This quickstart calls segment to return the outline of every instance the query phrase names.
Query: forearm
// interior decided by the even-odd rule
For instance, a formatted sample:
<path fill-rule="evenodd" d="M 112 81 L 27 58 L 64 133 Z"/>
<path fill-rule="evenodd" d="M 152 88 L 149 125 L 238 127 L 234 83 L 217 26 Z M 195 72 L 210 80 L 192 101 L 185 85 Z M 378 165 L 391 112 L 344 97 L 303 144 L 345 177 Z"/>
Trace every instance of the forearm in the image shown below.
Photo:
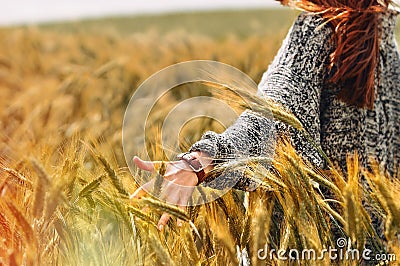
<path fill-rule="evenodd" d="M 268 118 L 251 111 L 246 111 L 239 117 L 237 121 L 222 134 L 218 134 L 214 132 L 209 132 L 205 133 L 202 139 L 191 147 L 190 152 L 198 152 L 199 158 L 206 158 L 204 165 L 219 163 L 226 163 L 232 160 L 239 159 L 244 159 L 256 156 L 272 156 L 274 151 L 275 141 L 275 123 Z M 243 190 L 254 190 L 257 186 L 258 182 L 251 180 L 245 176 L 242 170 L 227 169 L 217 181 L 210 178 L 206 179 L 205 186 L 221 189 L 228 187 L 234 187 Z M 209 168 L 205 170 L 207 172 L 213 168 Z"/>
<path fill-rule="evenodd" d="M 206 132 L 203 136 L 201 140 L 197 142 L 191 147 L 190 151 L 201 151 L 207 153 L 216 161 L 227 161 L 232 159 L 253 156 L 269 155 L 275 144 L 275 128 L 274 121 L 268 118 L 248 110 L 244 112 L 236 121 L 233 125 L 229 127 L 226 131 L 220 134 L 213 132 Z"/>

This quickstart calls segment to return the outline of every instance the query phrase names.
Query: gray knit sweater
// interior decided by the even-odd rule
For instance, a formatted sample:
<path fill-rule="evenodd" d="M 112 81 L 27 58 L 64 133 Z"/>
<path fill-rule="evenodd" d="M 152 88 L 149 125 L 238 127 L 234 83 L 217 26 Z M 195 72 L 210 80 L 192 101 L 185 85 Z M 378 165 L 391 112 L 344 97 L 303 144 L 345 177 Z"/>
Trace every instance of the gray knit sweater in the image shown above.
<path fill-rule="evenodd" d="M 328 24 L 321 27 L 323 20 L 320 16 L 308 13 L 300 14 L 288 34 L 275 58 L 259 83 L 259 93 L 285 106 L 299 119 L 318 145 L 323 149 L 330 159 L 343 168 L 346 163 L 346 154 L 353 151 L 358 151 L 362 164 L 366 166 L 370 157 L 377 159 L 392 175 L 398 166 L 400 142 L 400 61 L 394 33 L 398 11 L 389 11 L 381 16 L 383 26 L 380 53 L 380 64 L 381 70 L 375 86 L 376 98 L 373 111 L 351 106 L 337 99 L 335 95 L 341 88 L 333 88 L 327 85 L 329 56 L 333 48 L 330 41 L 332 30 Z M 191 147 L 191 151 L 199 150 L 206 152 L 216 159 L 263 155 L 273 130 L 269 119 L 251 111 L 245 111 L 231 127 L 221 134 L 206 132 L 201 139 Z M 273 122 L 278 133 L 285 132 L 289 134 L 296 149 L 305 159 L 320 167 L 324 165 L 323 160 L 315 149 L 295 129 L 278 122 Z M 244 190 L 253 190 L 256 186 L 237 173 L 227 174 L 216 183 L 209 179 L 205 185 L 222 188 L 236 183 L 235 187 Z"/>

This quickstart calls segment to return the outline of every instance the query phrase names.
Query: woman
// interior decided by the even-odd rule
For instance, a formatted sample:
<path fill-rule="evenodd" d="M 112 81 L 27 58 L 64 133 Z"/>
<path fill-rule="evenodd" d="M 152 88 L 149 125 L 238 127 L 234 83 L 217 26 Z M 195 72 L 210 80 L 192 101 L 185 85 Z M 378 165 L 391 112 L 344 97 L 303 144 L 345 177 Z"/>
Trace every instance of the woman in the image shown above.
<path fill-rule="evenodd" d="M 391 1 L 365 0 L 352 1 L 324 0 L 280 1 L 284 5 L 293 5 L 308 12 L 301 13 L 292 27 L 276 57 L 264 75 L 259 85 L 259 93 L 280 103 L 297 116 L 304 126 L 332 161 L 345 168 L 347 153 L 358 151 L 362 165 L 367 166 L 370 156 L 376 159 L 393 175 L 399 162 L 400 136 L 400 60 L 394 37 L 394 31 L 398 12 L 390 9 Z M 168 164 L 164 177 L 173 183 L 188 186 L 194 186 L 203 181 L 204 172 L 212 170 L 212 160 L 244 155 L 263 155 L 266 138 L 268 134 L 267 119 L 251 111 L 245 111 L 237 121 L 222 134 L 207 131 L 202 139 L 191 147 L 190 152 L 177 161 Z M 297 150 L 304 158 L 322 168 L 323 161 L 318 152 L 294 129 L 276 121 L 277 132 L 288 132 Z M 168 195 L 168 200 L 184 206 L 191 195 L 186 190 L 177 189 Z M 135 156 L 134 162 L 139 168 L 150 171 L 154 171 L 154 163 L 143 161 Z M 252 190 L 253 186 L 246 180 L 235 180 L 237 189 Z M 150 186 L 143 185 L 132 196 L 140 198 Z M 158 223 L 160 231 L 167 222 L 169 216 L 164 213 Z"/>

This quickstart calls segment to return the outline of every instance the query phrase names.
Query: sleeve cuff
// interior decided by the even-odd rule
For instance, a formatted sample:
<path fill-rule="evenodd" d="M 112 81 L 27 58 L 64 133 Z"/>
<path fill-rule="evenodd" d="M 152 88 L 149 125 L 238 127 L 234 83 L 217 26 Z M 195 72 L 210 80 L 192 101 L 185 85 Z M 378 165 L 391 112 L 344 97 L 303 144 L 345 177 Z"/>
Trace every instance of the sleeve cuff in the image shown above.
<path fill-rule="evenodd" d="M 215 158 L 217 157 L 218 153 L 218 141 L 217 137 L 214 132 L 206 132 L 203 136 L 201 140 L 192 145 L 189 151 L 191 152 L 196 151 L 206 152 L 210 157 Z"/>

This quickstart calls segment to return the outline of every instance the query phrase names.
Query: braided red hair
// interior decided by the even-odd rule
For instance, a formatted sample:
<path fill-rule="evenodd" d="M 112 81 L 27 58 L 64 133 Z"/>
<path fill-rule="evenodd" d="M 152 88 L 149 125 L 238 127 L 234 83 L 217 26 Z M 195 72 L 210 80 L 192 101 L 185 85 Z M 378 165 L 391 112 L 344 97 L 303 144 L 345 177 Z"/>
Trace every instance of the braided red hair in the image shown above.
<path fill-rule="evenodd" d="M 328 82 L 341 86 L 338 98 L 347 103 L 360 107 L 373 108 L 374 99 L 375 77 L 375 70 L 379 71 L 378 67 L 381 25 L 379 19 L 379 13 L 387 11 L 389 4 L 393 1 L 389 0 L 277 0 L 283 4 L 294 7 L 307 11 L 321 14 L 332 27 L 334 31 L 333 40 L 335 44 L 335 48 L 330 57 L 330 66 L 332 74 Z"/>

